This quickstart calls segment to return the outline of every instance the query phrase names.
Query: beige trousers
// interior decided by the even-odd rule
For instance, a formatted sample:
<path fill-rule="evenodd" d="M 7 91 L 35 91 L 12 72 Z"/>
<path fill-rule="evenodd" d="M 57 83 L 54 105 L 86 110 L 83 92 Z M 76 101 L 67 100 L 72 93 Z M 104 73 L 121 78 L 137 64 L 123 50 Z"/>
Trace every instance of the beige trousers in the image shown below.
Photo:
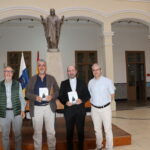
<path fill-rule="evenodd" d="M 55 113 L 51 111 L 51 109 L 49 105 L 45 106 L 34 106 L 34 117 L 32 117 L 32 119 L 34 131 L 33 140 L 34 138 L 34 146 L 35 150 L 42 150 L 42 135 L 43 125 L 43 121 L 45 124 L 45 126 L 47 137 L 48 150 L 55 150 L 56 144 L 55 131 L 54 127 L 55 121 Z"/>
<path fill-rule="evenodd" d="M 98 109 L 100 108 L 96 108 L 92 106 L 91 109 L 91 116 L 93 121 L 94 127 L 96 138 L 96 142 L 97 148 L 99 148 L 103 147 L 102 143 L 103 139 L 102 128 L 102 123 L 104 127 L 104 129 L 106 140 L 106 150 L 113 150 L 113 142 L 112 125 L 112 116 L 111 105 L 108 106 L 104 108 Z"/>

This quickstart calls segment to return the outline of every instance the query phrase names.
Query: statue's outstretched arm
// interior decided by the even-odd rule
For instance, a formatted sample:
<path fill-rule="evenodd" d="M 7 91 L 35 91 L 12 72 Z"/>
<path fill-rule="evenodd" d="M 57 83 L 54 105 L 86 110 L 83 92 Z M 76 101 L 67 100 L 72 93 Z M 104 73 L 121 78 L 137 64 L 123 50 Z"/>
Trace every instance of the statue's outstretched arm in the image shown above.
<path fill-rule="evenodd" d="M 46 22 L 43 16 L 41 14 L 40 16 L 42 24 L 45 24 Z"/>

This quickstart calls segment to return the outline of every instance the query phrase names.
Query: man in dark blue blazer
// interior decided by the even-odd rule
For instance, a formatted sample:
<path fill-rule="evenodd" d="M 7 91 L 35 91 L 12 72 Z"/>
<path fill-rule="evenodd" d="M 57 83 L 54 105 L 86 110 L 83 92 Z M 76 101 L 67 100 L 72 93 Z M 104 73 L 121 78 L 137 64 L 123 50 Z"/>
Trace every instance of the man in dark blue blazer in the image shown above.
<path fill-rule="evenodd" d="M 85 117 L 86 113 L 84 105 L 85 102 L 90 99 L 90 95 L 87 87 L 85 83 L 81 80 L 76 77 L 77 73 L 75 66 L 69 66 L 67 69 L 68 79 L 64 81 L 61 82 L 59 97 L 59 98 L 61 102 L 64 106 L 64 116 L 66 121 L 67 139 L 67 150 L 73 150 L 73 135 L 75 124 L 76 126 L 78 137 L 78 150 L 83 150 L 84 148 L 84 127 Z"/>

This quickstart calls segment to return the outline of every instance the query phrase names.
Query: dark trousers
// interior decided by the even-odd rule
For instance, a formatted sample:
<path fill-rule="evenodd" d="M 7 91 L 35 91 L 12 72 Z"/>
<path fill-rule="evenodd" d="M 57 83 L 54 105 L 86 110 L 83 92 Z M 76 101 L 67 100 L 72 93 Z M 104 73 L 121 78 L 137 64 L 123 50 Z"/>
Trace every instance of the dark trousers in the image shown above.
<path fill-rule="evenodd" d="M 78 138 L 78 150 L 84 150 L 84 130 L 85 114 L 86 114 L 85 109 L 82 105 L 82 107 L 80 106 L 71 106 L 70 108 L 66 108 L 65 111 L 64 115 L 65 117 L 66 122 L 67 138 L 66 136 L 67 140 L 67 150 L 73 150 L 73 139 L 74 127 L 76 126 Z"/>

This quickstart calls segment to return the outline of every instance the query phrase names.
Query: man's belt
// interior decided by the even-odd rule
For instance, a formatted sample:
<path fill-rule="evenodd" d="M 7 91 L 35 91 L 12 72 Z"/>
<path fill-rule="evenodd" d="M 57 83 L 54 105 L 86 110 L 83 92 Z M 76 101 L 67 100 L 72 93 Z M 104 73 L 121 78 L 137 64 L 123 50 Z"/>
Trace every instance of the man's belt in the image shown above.
<path fill-rule="evenodd" d="M 104 108 L 108 106 L 109 104 L 110 106 L 110 102 L 102 106 L 96 106 L 92 104 L 93 107 L 101 109 L 102 108 Z"/>
<path fill-rule="evenodd" d="M 6 108 L 6 110 L 13 110 L 13 108 Z"/>
<path fill-rule="evenodd" d="M 36 106 L 46 106 L 50 103 L 45 103 L 43 104 L 33 104 Z"/>

